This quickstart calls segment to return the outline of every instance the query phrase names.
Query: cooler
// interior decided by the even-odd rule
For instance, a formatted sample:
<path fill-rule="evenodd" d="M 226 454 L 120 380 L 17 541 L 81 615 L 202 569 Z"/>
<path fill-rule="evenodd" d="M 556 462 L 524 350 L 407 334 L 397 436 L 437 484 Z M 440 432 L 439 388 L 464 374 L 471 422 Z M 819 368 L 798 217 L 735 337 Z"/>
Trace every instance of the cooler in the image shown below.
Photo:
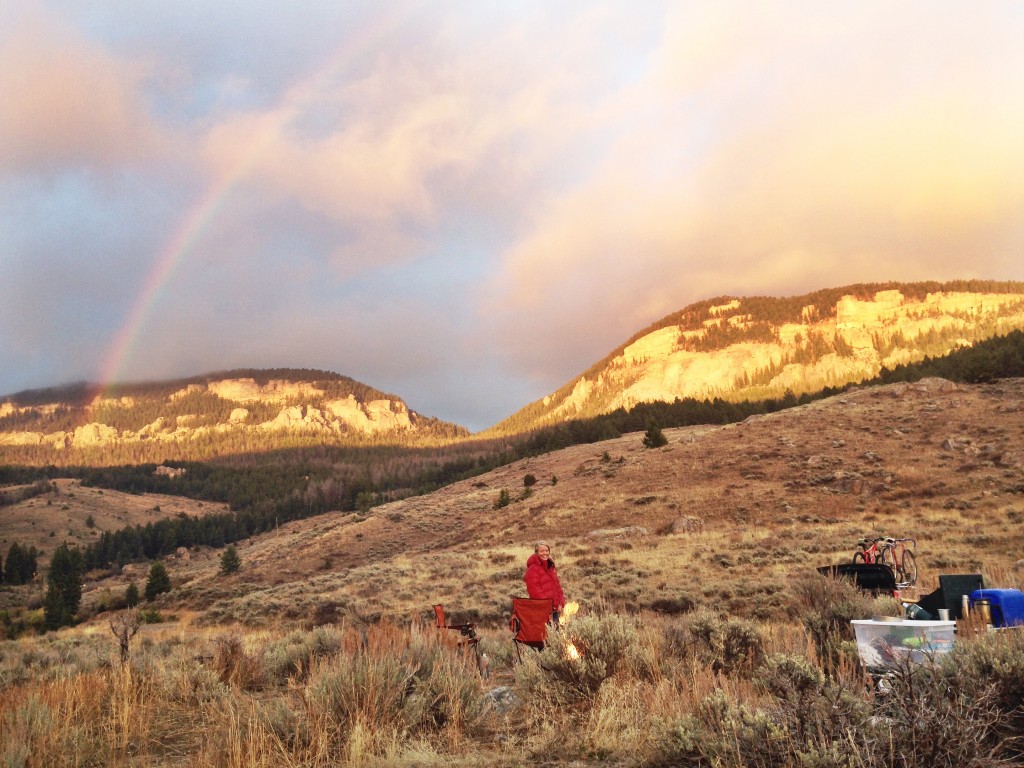
<path fill-rule="evenodd" d="M 1024 592 L 1017 589 L 980 589 L 972 592 L 970 596 L 970 602 L 973 610 L 975 605 L 982 600 L 987 600 L 989 604 L 992 625 L 996 627 L 1006 627 L 1018 625 L 1024 625 Z"/>

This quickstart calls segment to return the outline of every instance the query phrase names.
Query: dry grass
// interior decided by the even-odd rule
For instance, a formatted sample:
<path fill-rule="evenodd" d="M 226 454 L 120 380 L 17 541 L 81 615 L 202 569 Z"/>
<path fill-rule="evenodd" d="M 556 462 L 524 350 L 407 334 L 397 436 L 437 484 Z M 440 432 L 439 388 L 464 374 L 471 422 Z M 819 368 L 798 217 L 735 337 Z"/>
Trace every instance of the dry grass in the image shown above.
<path fill-rule="evenodd" d="M 993 766 L 1016 755 L 1011 739 L 1024 735 L 1024 633 L 965 635 L 949 664 L 896 678 L 892 684 L 917 693 L 879 698 L 867 685 L 845 640 L 850 625 L 831 624 L 837 658 L 826 664 L 814 634 L 823 608 L 835 603 L 858 604 L 868 616 L 887 607 L 858 596 L 848 586 L 819 579 L 787 593 L 791 614 L 780 621 L 753 621 L 702 611 L 679 619 L 648 614 L 624 615 L 605 607 L 594 608 L 552 638 L 570 638 L 584 654 L 580 661 L 569 660 L 560 641 L 514 665 L 507 636 L 486 631 L 482 647 L 492 658 L 492 677 L 481 680 L 473 657 L 432 627 L 384 622 L 360 628 L 345 624 L 285 632 L 238 628 L 154 627 L 133 647 L 130 664 L 118 665 L 116 639 L 77 629 L 35 640 L 0 644 L 0 764 L 16 766 L 334 766 L 500 766 L 602 762 L 612 765 L 802 766 L 806 765 Z M 510 709 L 496 708 L 485 694 L 502 685 L 516 696 Z M 37 654 L 32 678 L 10 675 L 32 650 Z"/>

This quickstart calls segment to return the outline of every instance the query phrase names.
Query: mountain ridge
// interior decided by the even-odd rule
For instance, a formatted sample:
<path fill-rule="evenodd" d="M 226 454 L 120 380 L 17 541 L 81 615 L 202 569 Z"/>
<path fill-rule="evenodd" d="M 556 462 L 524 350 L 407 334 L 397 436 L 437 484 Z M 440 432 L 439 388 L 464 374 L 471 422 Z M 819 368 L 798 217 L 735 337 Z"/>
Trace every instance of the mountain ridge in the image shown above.
<path fill-rule="evenodd" d="M 722 296 L 697 302 L 652 324 L 566 384 L 480 434 L 493 436 L 521 433 L 575 418 L 586 418 L 647 402 L 672 401 L 678 398 L 745 400 L 777 398 L 788 392 L 799 394 L 870 379 L 885 369 L 935 356 L 1024 327 L 1024 283 L 987 281 L 856 284 L 783 298 Z"/>
<path fill-rule="evenodd" d="M 276 447 L 282 437 L 305 442 L 324 440 L 345 444 L 378 441 L 386 437 L 399 442 L 435 443 L 469 435 L 465 428 L 416 413 L 397 397 L 337 373 L 312 369 L 236 369 L 171 380 L 101 386 L 83 383 L 38 390 L 27 390 L 6 396 L 0 404 L 0 446 L 10 449 L 48 449 L 59 452 L 166 444 L 180 446 L 179 454 L 156 452 L 171 458 L 190 458 L 197 443 L 229 443 L 232 451 L 244 442 L 246 449 Z M 226 449 L 208 449 L 207 454 L 224 453 Z M 158 457 L 134 456 L 138 461 Z"/>
<path fill-rule="evenodd" d="M 0 396 L 0 449 L 11 462 L 45 463 L 54 457 L 65 464 L 80 453 L 84 463 L 119 461 L 130 463 L 185 460 L 303 445 L 442 445 L 476 436 L 483 439 L 530 433 L 536 429 L 632 408 L 640 404 L 684 399 L 769 400 L 863 381 L 897 365 L 937 356 L 1024 326 L 1024 282 L 972 281 L 854 284 L 788 297 L 713 297 L 690 305 L 646 327 L 564 386 L 474 436 L 466 428 L 416 413 L 401 398 L 332 371 L 300 368 L 234 369 L 169 380 L 102 385 L 78 383 Z"/>

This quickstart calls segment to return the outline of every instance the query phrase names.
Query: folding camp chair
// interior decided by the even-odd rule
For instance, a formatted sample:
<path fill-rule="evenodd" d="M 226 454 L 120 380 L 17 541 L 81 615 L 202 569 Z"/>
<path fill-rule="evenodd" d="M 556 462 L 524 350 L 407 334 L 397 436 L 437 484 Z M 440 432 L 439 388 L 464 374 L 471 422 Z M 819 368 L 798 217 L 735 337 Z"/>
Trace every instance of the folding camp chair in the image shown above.
<path fill-rule="evenodd" d="M 510 624 L 510 628 L 514 634 L 513 638 L 518 659 L 522 660 L 520 645 L 525 645 L 536 650 L 542 650 L 547 636 L 547 626 L 552 617 L 553 601 L 548 599 L 513 598 L 512 613 Z"/>
<path fill-rule="evenodd" d="M 443 605 L 435 603 L 434 608 L 437 629 L 454 630 L 460 632 L 459 647 L 467 646 L 472 649 L 476 658 L 477 667 L 482 677 L 489 677 L 489 660 L 487 654 L 481 652 L 478 638 L 475 631 L 475 623 L 450 624 L 446 622 Z"/>
<path fill-rule="evenodd" d="M 453 624 L 446 623 L 446 619 L 443 606 L 444 605 L 438 604 L 433 605 L 438 628 L 458 631 L 462 636 L 459 645 L 476 645 L 479 641 L 475 631 L 475 624 L 471 623 Z"/>

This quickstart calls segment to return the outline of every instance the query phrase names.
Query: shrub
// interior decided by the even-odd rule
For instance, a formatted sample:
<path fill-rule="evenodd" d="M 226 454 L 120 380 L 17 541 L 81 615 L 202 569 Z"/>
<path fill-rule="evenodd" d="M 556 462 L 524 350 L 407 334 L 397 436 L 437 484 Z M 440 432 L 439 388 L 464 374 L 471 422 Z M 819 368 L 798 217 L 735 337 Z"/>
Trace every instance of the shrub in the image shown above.
<path fill-rule="evenodd" d="M 304 679 L 308 676 L 316 661 L 329 658 L 337 654 L 341 647 L 341 638 L 337 631 L 329 627 L 319 626 L 310 631 L 295 630 L 279 641 L 269 645 L 264 649 L 263 662 L 268 675 L 273 679 L 281 681 L 291 678 Z"/>
<path fill-rule="evenodd" d="M 849 582 L 841 579 L 824 577 L 818 574 L 808 574 L 794 581 L 791 612 L 798 617 L 810 634 L 819 658 L 826 672 L 830 673 L 838 669 L 849 658 L 857 653 L 850 620 L 865 618 L 882 611 L 876 607 L 875 599 Z"/>
<path fill-rule="evenodd" d="M 349 628 L 341 632 L 341 652 L 315 667 L 306 690 L 306 699 L 313 713 L 326 718 L 335 728 L 343 741 L 357 739 L 369 751 L 380 751 L 399 734 L 409 731 L 416 733 L 458 732 L 479 710 L 479 680 L 470 654 L 460 654 L 457 649 L 441 640 L 437 633 L 402 632 L 386 621 L 367 628 L 365 634 Z"/>
<path fill-rule="evenodd" d="M 934 667 L 909 665 L 898 669 L 886 679 L 887 688 L 880 702 L 878 723 L 883 731 L 872 741 L 867 741 L 868 752 L 874 754 L 873 764 L 898 765 L 904 768 L 961 768 L 967 766 L 989 766 L 998 764 L 992 759 L 992 748 L 998 743 L 997 728 L 1000 716 L 991 684 L 966 690 L 950 685 Z"/>
<path fill-rule="evenodd" d="M 692 596 L 686 593 L 677 593 L 676 595 L 654 598 L 648 604 L 648 608 L 655 612 L 670 615 L 678 615 L 692 612 L 696 606 L 696 602 Z"/>
<path fill-rule="evenodd" d="M 865 728 L 870 721 L 871 711 L 863 691 L 862 679 L 857 675 L 845 678 L 827 678 L 822 670 L 802 656 L 778 654 L 767 658 L 757 674 L 757 681 L 776 701 L 781 720 L 799 743 L 816 742 L 819 746 L 845 740 L 849 733 Z M 813 750 L 820 765 L 831 752 L 831 747 Z"/>
<path fill-rule="evenodd" d="M 722 619 L 707 611 L 700 611 L 692 616 L 686 627 L 691 639 L 687 645 L 697 658 L 710 665 L 712 670 L 728 674 L 738 670 L 751 670 L 760 662 L 764 655 L 764 638 L 760 630 L 752 623 L 743 619 L 733 618 Z"/>
<path fill-rule="evenodd" d="M 697 753 L 712 765 L 744 766 L 744 768 L 766 768 L 791 764 L 787 759 L 791 751 L 790 734 L 771 712 L 733 701 L 724 691 L 718 690 L 706 697 L 698 706 L 697 718 L 704 736 L 696 743 Z"/>
<path fill-rule="evenodd" d="M 604 681 L 616 673 L 631 647 L 637 640 L 637 630 L 633 620 L 616 614 L 580 616 L 560 631 L 549 633 L 547 646 L 536 658 L 542 673 L 538 675 L 535 670 L 526 670 L 522 678 L 517 667 L 517 681 L 525 687 L 531 695 L 543 699 L 552 697 L 568 704 L 592 699 Z M 579 653 L 578 658 L 570 657 L 566 643 L 571 643 Z"/>
<path fill-rule="evenodd" d="M 244 640 L 237 634 L 227 634 L 214 639 L 215 652 L 213 662 L 213 667 L 222 683 L 248 690 L 257 690 L 265 683 L 265 670 L 259 656 L 245 652 Z"/>
<path fill-rule="evenodd" d="M 508 506 L 511 502 L 511 497 L 509 491 L 506 489 L 501 489 L 497 500 L 494 505 L 495 509 L 499 509 Z"/>
<path fill-rule="evenodd" d="M 960 691 L 972 700 L 987 701 L 998 715 L 994 728 L 999 739 L 1018 739 L 1017 744 L 1007 743 L 1003 747 L 1015 746 L 1011 754 L 1017 758 L 1024 754 L 1024 744 L 1019 741 L 1024 733 L 1024 632 L 1017 630 L 957 641 L 952 652 L 942 659 L 941 676 L 950 689 Z"/>
<path fill-rule="evenodd" d="M 413 727 L 422 731 L 448 733 L 450 742 L 458 742 L 467 727 L 473 723 L 482 712 L 482 702 L 476 657 L 471 649 L 458 647 L 456 637 L 439 636 L 435 631 L 423 632 L 413 631 L 410 636 L 408 655 L 417 662 L 414 685 L 405 707 L 407 722 Z"/>
<path fill-rule="evenodd" d="M 668 443 L 668 439 L 657 424 L 650 422 L 647 426 L 643 440 L 643 445 L 648 448 L 656 448 L 664 446 Z"/>

